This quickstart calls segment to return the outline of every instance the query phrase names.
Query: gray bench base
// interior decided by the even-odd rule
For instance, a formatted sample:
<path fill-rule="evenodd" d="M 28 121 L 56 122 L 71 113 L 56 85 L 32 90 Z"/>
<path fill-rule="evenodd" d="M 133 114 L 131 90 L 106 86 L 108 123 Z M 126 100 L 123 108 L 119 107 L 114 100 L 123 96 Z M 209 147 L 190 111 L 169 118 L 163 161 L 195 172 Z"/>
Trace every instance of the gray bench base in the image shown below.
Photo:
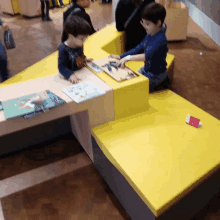
<path fill-rule="evenodd" d="M 220 186 L 220 169 L 202 183 L 174 205 L 168 210 L 158 217 L 155 217 L 151 210 L 147 206 L 130 185 L 124 177 L 114 166 L 106 157 L 99 147 L 94 138 L 92 136 L 92 140 L 94 159 L 94 163 L 96 167 L 99 171 L 113 192 L 127 212 L 132 220 L 176 220 L 174 219 L 183 220 L 189 220 L 203 208 L 213 196 L 219 192 Z"/>

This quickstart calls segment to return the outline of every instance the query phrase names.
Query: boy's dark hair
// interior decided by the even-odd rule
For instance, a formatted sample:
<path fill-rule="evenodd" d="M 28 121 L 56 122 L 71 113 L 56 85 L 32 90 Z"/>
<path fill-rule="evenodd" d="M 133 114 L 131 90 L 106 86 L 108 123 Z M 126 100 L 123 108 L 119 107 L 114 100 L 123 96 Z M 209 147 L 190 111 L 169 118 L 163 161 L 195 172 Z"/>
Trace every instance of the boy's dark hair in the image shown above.
<path fill-rule="evenodd" d="M 166 15 L 166 10 L 163 5 L 159 4 L 155 2 L 153 2 L 145 6 L 143 10 L 142 11 L 141 15 L 142 19 L 148 20 L 154 23 L 155 25 L 160 19 L 161 23 L 161 27 L 164 22 Z"/>
<path fill-rule="evenodd" d="M 64 25 L 64 30 L 68 36 L 68 34 L 72 34 L 75 38 L 76 37 L 79 35 L 89 35 L 91 32 L 91 27 L 89 23 L 84 19 L 76 15 L 72 15 L 70 14 L 67 18 Z"/>
<path fill-rule="evenodd" d="M 76 0 L 72 0 L 72 4 L 73 2 L 74 4 L 78 1 Z"/>

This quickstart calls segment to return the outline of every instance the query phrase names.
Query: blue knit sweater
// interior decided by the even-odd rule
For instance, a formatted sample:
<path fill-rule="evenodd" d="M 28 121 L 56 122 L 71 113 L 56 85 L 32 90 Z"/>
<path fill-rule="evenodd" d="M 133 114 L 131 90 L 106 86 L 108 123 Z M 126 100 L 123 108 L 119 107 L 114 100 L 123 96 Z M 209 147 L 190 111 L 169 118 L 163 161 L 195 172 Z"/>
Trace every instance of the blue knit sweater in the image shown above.
<path fill-rule="evenodd" d="M 142 42 L 134 48 L 121 55 L 120 54 L 120 58 L 123 58 L 128 55 L 134 55 L 138 53 L 141 49 L 144 49 L 145 53 L 145 60 L 144 69 L 147 74 L 148 71 L 153 74 L 157 75 L 166 71 L 166 65 L 167 67 L 166 58 L 168 49 L 167 46 L 167 39 L 165 33 L 166 29 L 162 28 L 159 32 L 152 36 L 149 34 L 147 34 Z"/>
<path fill-rule="evenodd" d="M 75 72 L 73 71 L 79 70 L 76 63 L 76 59 L 78 55 L 81 56 L 82 56 L 82 52 L 83 52 L 82 48 L 74 48 L 74 49 L 69 47 L 63 43 L 62 43 L 59 48 L 58 66 L 59 72 L 67 79 Z"/>

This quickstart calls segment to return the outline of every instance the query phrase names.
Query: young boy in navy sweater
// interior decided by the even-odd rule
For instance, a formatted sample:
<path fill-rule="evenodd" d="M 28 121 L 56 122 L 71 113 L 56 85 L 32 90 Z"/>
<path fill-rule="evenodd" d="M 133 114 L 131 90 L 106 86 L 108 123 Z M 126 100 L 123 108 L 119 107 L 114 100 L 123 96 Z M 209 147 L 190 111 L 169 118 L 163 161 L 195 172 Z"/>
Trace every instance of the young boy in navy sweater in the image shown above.
<path fill-rule="evenodd" d="M 68 17 L 65 23 L 65 25 L 64 29 L 67 35 L 68 35 L 68 39 L 63 43 L 61 44 L 59 48 L 58 65 L 59 72 L 64 76 L 64 78 L 68 80 L 73 83 L 77 83 L 80 81 L 79 80 L 74 73 L 74 71 L 76 71 L 84 67 L 85 63 L 85 62 L 89 62 L 93 60 L 92 59 L 86 58 L 83 52 L 83 44 L 91 31 L 91 28 L 88 22 L 79 16 L 74 15 Z"/>
<path fill-rule="evenodd" d="M 127 61 L 143 61 L 145 62 L 144 66 L 138 71 L 142 74 L 149 78 L 150 84 L 150 92 L 154 91 L 156 86 L 160 84 L 165 80 L 167 76 L 166 69 L 167 64 L 166 59 L 168 49 L 167 46 L 167 39 L 165 35 L 165 30 L 162 26 L 164 22 L 166 15 L 166 9 L 160 4 L 153 2 L 148 5 L 143 9 L 142 14 L 142 18 L 141 23 L 146 31 L 147 35 L 141 43 L 134 48 L 121 55 L 110 55 L 111 58 L 115 58 L 121 60 L 116 64 L 119 66 L 124 67 Z M 144 54 L 136 54 L 142 49 L 144 49 Z"/>

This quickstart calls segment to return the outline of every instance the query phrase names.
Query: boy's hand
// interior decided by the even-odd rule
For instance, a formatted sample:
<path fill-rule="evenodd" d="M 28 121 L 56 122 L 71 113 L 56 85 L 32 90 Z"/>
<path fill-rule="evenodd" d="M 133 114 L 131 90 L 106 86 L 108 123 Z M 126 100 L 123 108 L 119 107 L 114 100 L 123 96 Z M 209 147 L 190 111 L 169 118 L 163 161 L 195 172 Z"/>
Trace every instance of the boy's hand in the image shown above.
<path fill-rule="evenodd" d="M 111 58 L 113 58 L 119 60 L 121 59 L 119 55 L 116 55 L 112 54 L 108 57 Z"/>
<path fill-rule="evenodd" d="M 78 83 L 80 79 L 74 74 L 72 74 L 68 80 L 69 81 L 74 84 L 77 84 Z"/>
<path fill-rule="evenodd" d="M 91 58 L 86 58 L 86 62 L 92 62 L 94 60 Z"/>
<path fill-rule="evenodd" d="M 125 67 L 125 63 L 128 61 L 126 57 L 123 58 L 115 64 L 117 65 L 115 66 L 123 68 Z"/>

